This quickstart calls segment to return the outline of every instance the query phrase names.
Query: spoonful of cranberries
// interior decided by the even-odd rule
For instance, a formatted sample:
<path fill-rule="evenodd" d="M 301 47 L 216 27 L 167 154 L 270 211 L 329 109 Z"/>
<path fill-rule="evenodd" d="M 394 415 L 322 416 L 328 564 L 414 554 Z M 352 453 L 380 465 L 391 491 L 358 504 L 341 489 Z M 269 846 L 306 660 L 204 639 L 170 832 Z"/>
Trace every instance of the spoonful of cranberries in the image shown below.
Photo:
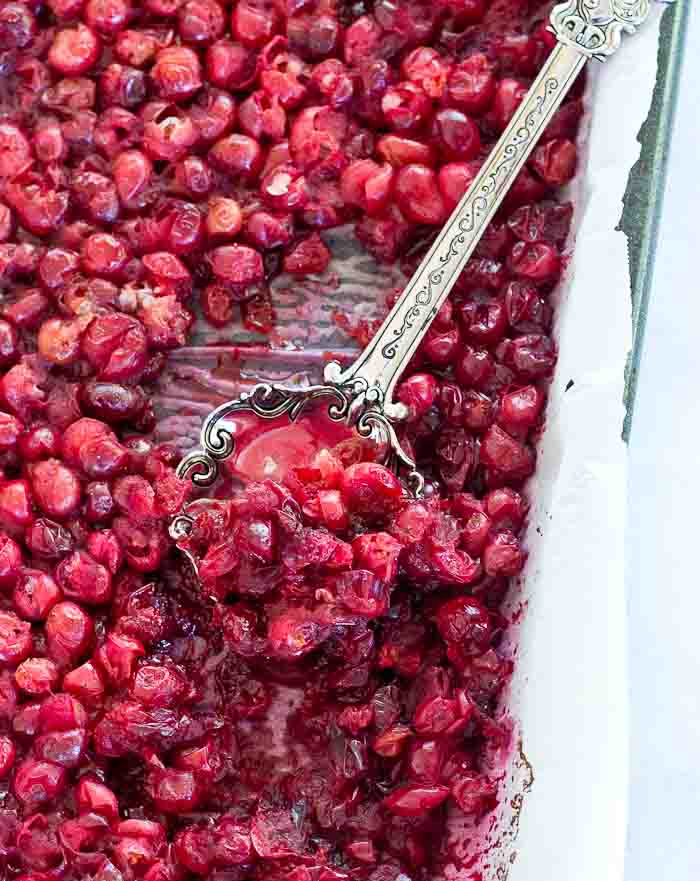
<path fill-rule="evenodd" d="M 425 482 L 397 433 L 396 426 L 409 415 L 407 405 L 393 400 L 396 385 L 520 171 L 588 59 L 604 60 L 619 48 L 623 32 L 633 33 L 649 13 L 649 0 L 568 0 L 555 6 L 550 17 L 550 29 L 556 37 L 556 45 L 512 119 L 372 340 L 352 365 L 345 369 L 336 361 L 326 365 L 323 384 L 294 388 L 264 383 L 213 410 L 204 421 L 200 437 L 201 447 L 187 454 L 178 465 L 178 475 L 203 488 L 216 481 L 220 462 L 232 455 L 235 447 L 230 419 L 245 412 L 271 421 L 285 415 L 293 421 L 314 402 L 325 400 L 331 420 L 348 424 L 363 437 L 372 439 L 386 455 L 387 464 L 404 478 L 409 491 L 420 497 Z M 182 539 L 191 527 L 194 502 L 171 524 L 171 536 Z"/>

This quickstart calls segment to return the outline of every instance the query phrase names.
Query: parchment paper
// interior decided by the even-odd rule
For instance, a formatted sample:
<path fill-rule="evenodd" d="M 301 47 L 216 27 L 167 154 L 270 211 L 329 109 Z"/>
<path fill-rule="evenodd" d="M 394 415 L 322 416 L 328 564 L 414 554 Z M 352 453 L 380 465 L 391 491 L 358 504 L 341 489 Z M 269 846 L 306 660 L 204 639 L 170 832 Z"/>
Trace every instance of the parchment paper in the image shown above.
<path fill-rule="evenodd" d="M 597 65 L 586 104 L 593 109 L 584 139 L 588 159 L 572 195 L 576 209 L 575 245 L 558 311 L 559 360 L 547 410 L 547 425 L 530 491 L 533 507 L 527 539 L 530 553 L 521 594 L 513 603 L 525 605 L 515 643 L 516 669 L 507 705 L 519 731 L 510 771 L 511 797 L 487 834 L 497 846 L 483 858 L 484 879 L 519 881 L 623 881 L 628 772 L 627 691 L 625 648 L 624 532 L 626 479 L 626 446 L 622 440 L 624 368 L 631 341 L 631 288 L 626 239 L 618 229 L 629 172 L 639 155 L 638 133 L 649 111 L 656 74 L 661 4 L 653 4 L 650 21 L 604 66 Z M 470 871 L 446 874 L 471 881 L 479 877 Z"/>
<path fill-rule="evenodd" d="M 459 818 L 451 819 L 451 856 L 480 853 L 467 869 L 448 860 L 439 877 L 478 881 L 623 881 L 628 761 L 625 650 L 624 538 L 626 449 L 622 440 L 624 368 L 631 341 L 631 289 L 625 236 L 617 228 L 629 172 L 639 154 L 637 135 L 649 109 L 655 78 L 661 5 L 655 3 L 649 22 L 604 66 L 594 64 L 586 104 L 595 109 L 582 136 L 582 165 L 571 195 L 575 205 L 575 246 L 565 282 L 560 286 L 558 314 L 559 362 L 548 405 L 546 430 L 540 445 L 537 472 L 529 490 L 532 506 L 527 542 L 530 554 L 522 585 L 513 594 L 512 613 L 521 622 L 513 636 L 516 673 L 503 710 L 516 725 L 512 753 L 493 759 L 506 780 L 507 795 L 499 811 L 473 830 Z M 218 332 L 199 322 L 191 346 L 174 352 L 156 397 L 161 438 L 176 439 L 187 449 L 196 443 L 202 418 L 215 405 L 238 394 L 258 378 L 289 382 L 304 377 L 317 378 L 327 353 L 349 359 L 358 348 L 333 322 L 335 309 L 355 315 L 376 314 L 377 296 L 402 280 L 357 251 L 346 231 L 323 233 L 335 253 L 330 272 L 338 278 L 334 291 L 310 282 L 278 283 L 274 294 L 279 316 L 272 347 L 237 323 Z"/>

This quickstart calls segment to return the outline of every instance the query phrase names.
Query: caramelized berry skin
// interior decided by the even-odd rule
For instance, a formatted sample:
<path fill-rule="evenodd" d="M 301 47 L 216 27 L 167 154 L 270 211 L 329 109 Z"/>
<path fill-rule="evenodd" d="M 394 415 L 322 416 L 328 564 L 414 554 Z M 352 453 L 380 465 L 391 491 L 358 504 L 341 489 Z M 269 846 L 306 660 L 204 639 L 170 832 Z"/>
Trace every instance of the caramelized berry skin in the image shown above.
<path fill-rule="evenodd" d="M 372 257 L 410 274 L 467 189 L 551 46 L 544 27 L 518 18 L 517 4 L 464 0 L 377 0 L 365 8 L 322 0 L 47 0 L 46 4 L 8 0 L 0 8 L 0 282 L 4 294 L 0 315 L 0 776 L 7 791 L 1 819 L 12 877 L 152 881 L 215 878 L 428 881 L 450 811 L 480 817 L 498 804 L 498 782 L 488 772 L 487 757 L 508 744 L 509 730 L 493 715 L 512 668 L 504 652 L 502 599 L 525 563 L 526 494 L 556 355 L 551 295 L 563 270 L 571 207 L 555 197 L 576 171 L 580 93 L 565 103 L 545 133 L 396 388 L 409 413 L 401 435 L 428 480 L 425 501 L 409 501 L 398 479 L 359 438 L 328 437 L 309 418 L 265 433 L 243 422 L 217 503 L 198 516 L 185 546 L 198 565 L 198 584 L 174 548 L 166 528 L 193 491 L 174 471 L 183 447 L 180 419 L 157 423 L 186 371 L 194 321 L 210 323 L 227 343 L 238 328 L 275 342 L 276 309 L 289 302 L 280 291 L 304 285 L 327 295 L 339 270 L 338 227 Z M 335 314 L 339 327 L 365 346 L 377 324 Z"/>

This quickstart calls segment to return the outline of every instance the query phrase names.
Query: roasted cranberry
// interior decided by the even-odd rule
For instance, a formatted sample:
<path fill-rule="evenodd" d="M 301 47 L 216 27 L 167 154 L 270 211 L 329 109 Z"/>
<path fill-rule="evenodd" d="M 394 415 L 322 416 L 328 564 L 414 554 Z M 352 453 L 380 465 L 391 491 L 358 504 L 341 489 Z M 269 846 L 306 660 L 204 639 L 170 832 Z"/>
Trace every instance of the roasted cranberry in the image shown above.
<path fill-rule="evenodd" d="M 148 156 L 155 160 L 176 161 L 185 157 L 200 137 L 198 130 L 193 120 L 174 104 L 163 102 L 154 102 L 147 105 L 142 112 L 144 122 L 143 145 Z"/>
<path fill-rule="evenodd" d="M 406 218 L 417 223 L 421 223 L 437 225 L 443 222 L 447 214 L 447 208 L 437 183 L 437 176 L 433 170 L 424 165 L 412 164 L 401 168 L 397 174 L 395 188 L 395 196 L 397 204 Z"/>
<path fill-rule="evenodd" d="M 26 810 L 30 811 L 52 801 L 62 792 L 66 785 L 66 773 L 65 769 L 54 763 L 27 758 L 16 770 L 13 787 L 15 796 L 20 800 Z"/>
<path fill-rule="evenodd" d="M 246 178 L 256 177 L 262 168 L 263 158 L 261 147 L 253 138 L 240 134 L 232 134 L 218 141 L 211 149 L 208 155 L 208 159 L 214 167 L 231 175 Z"/>
<path fill-rule="evenodd" d="M 234 8 L 231 21 L 231 29 L 233 34 L 244 46 L 259 47 L 267 43 L 277 30 L 280 24 L 279 12 L 271 0 L 241 0 Z"/>
<path fill-rule="evenodd" d="M 327 268 L 331 258 L 330 252 L 318 234 L 314 234 L 309 237 L 295 244 L 284 257 L 283 264 L 284 271 L 296 275 L 303 275 L 321 273 Z"/>
<path fill-rule="evenodd" d="M 90 70 L 96 62 L 100 53 L 100 42 L 94 31 L 82 24 L 75 27 L 58 31 L 48 52 L 48 62 L 56 71 L 65 76 L 78 76 Z"/>
<path fill-rule="evenodd" d="M 227 40 L 219 40 L 207 48 L 206 57 L 206 68 L 207 78 L 215 87 L 231 89 L 235 91 L 250 87 L 255 80 L 258 70 L 258 56 L 256 52 L 241 45 Z"/>

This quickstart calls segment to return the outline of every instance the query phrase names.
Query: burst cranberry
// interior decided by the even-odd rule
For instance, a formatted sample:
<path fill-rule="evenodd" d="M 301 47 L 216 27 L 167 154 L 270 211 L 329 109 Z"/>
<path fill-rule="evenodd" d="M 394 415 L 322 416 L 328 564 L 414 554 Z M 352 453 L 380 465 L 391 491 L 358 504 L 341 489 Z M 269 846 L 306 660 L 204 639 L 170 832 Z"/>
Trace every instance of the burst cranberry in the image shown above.
<path fill-rule="evenodd" d="M 455 105 L 472 114 L 481 114 L 487 109 L 496 91 L 497 82 L 492 65 L 484 54 L 476 53 L 454 66 L 450 74 L 447 86 L 447 96 L 451 104 Z"/>
<path fill-rule="evenodd" d="M 232 134 L 220 140 L 213 146 L 208 155 L 209 160 L 214 167 L 232 176 L 240 176 L 244 178 L 252 178 L 257 176 L 262 168 L 263 158 L 261 147 L 253 138 L 240 134 Z"/>
<path fill-rule="evenodd" d="M 444 366 L 453 362 L 459 350 L 460 338 L 458 329 L 454 327 L 443 331 L 431 329 L 421 344 L 421 351 L 426 360 L 437 366 Z"/>
<path fill-rule="evenodd" d="M 169 101 L 182 102 L 191 97 L 202 85 L 202 77 L 201 66 L 197 54 L 191 49 L 180 46 L 163 48 L 157 53 L 155 63 L 151 71 L 152 78 L 161 97 Z"/>
<path fill-rule="evenodd" d="M 142 112 L 144 122 L 143 145 L 148 156 L 154 160 L 176 161 L 185 157 L 200 138 L 199 132 L 193 120 L 174 104 L 163 102 L 154 102 L 147 105 Z"/>
<path fill-rule="evenodd" d="M 223 197 L 216 197 L 209 202 L 206 223 L 207 234 L 212 239 L 226 240 L 235 238 L 242 228 L 243 218 L 239 203 L 234 199 Z"/>
<path fill-rule="evenodd" d="M 267 639 L 270 653 L 275 657 L 281 660 L 296 660 L 316 650 L 330 636 L 331 626 L 318 620 L 306 610 L 291 610 L 278 616 L 269 621 Z"/>
<path fill-rule="evenodd" d="M 248 217 L 245 227 L 245 237 L 253 245 L 262 250 L 274 249 L 289 244 L 294 232 L 293 220 L 290 214 L 274 214 L 264 211 L 257 211 Z"/>
<path fill-rule="evenodd" d="M 81 814 L 99 814 L 112 823 L 119 818 L 118 800 L 110 788 L 89 776 L 85 776 L 80 779 L 76 789 L 76 798 L 78 809 Z"/>
<path fill-rule="evenodd" d="M 144 203 L 152 172 L 152 164 L 149 158 L 139 150 L 127 150 L 116 157 L 113 168 L 114 183 L 120 199 L 127 209 L 139 207 Z"/>
<path fill-rule="evenodd" d="M 223 8 L 216 0 L 189 0 L 178 10 L 178 30 L 183 42 L 192 43 L 198 46 L 206 45 L 221 37 L 225 29 L 225 16 Z"/>
<path fill-rule="evenodd" d="M 471 160 L 479 154 L 481 147 L 481 141 L 479 131 L 473 120 L 460 110 L 452 109 L 444 109 L 435 114 L 431 128 L 431 133 L 442 155 L 449 160 Z"/>
<path fill-rule="evenodd" d="M 327 267 L 331 258 L 330 252 L 318 234 L 313 234 L 307 238 L 300 241 L 288 251 L 283 260 L 284 271 L 295 275 L 321 274 Z"/>
<path fill-rule="evenodd" d="M 90 325 L 82 338 L 82 353 L 93 367 L 99 371 L 98 379 L 117 382 L 138 379 L 145 368 L 147 357 L 147 345 L 144 332 L 139 322 L 132 318 L 120 313 L 111 313 L 95 319 Z M 151 255 L 152 261 L 145 264 L 147 268 L 155 264 L 159 255 Z M 168 269 L 177 258 L 168 256 Z M 95 429 L 90 423 L 80 423 L 86 429 Z"/>
<path fill-rule="evenodd" d="M 438 387 L 437 381 L 431 374 L 423 373 L 417 373 L 402 382 L 397 391 L 397 398 L 409 407 L 411 418 L 418 418 L 425 414 L 432 406 L 436 398 Z"/>
<path fill-rule="evenodd" d="M 549 140 L 536 148 L 530 160 L 531 167 L 545 183 L 551 186 L 562 186 L 572 179 L 576 170 L 577 156 L 577 150 L 575 145 L 571 140 Z"/>
<path fill-rule="evenodd" d="M 393 188 L 394 172 L 389 164 L 380 165 L 369 159 L 354 161 L 344 170 L 341 179 L 341 192 L 346 203 L 355 205 L 371 216 L 379 214 L 384 210 L 388 203 Z"/>
<path fill-rule="evenodd" d="M 241 0 L 234 8 L 231 20 L 231 29 L 233 34 L 245 47 L 259 47 L 267 43 L 280 26 L 280 17 L 277 9 L 271 0 Z"/>
<path fill-rule="evenodd" d="M 60 602 L 53 606 L 48 614 L 45 627 L 48 645 L 48 653 L 59 665 L 65 666 L 74 662 L 84 655 L 91 646 L 94 636 L 94 630 L 91 618 L 74 602 Z"/>
<path fill-rule="evenodd" d="M 466 346 L 462 353 L 457 361 L 455 371 L 458 380 L 463 386 L 468 387 L 482 388 L 492 376 L 494 369 L 493 357 L 486 351 Z"/>
<path fill-rule="evenodd" d="M 428 117 L 431 111 L 431 104 L 430 100 L 421 87 L 415 83 L 407 82 L 390 87 L 384 95 L 381 102 L 382 111 L 389 127 L 398 132 L 410 132 L 421 127 Z"/>
<path fill-rule="evenodd" d="M 28 657 L 32 650 L 33 644 L 30 624 L 21 620 L 12 612 L 0 612 L 0 660 L 4 665 L 15 666 Z"/>
<path fill-rule="evenodd" d="M 214 276 L 223 283 L 242 286 L 250 285 L 263 279 L 263 266 L 262 259 L 259 253 L 253 249 L 243 245 L 227 245 L 216 248 L 207 255 Z"/>
<path fill-rule="evenodd" d="M 482 439 L 480 450 L 480 459 L 483 464 L 493 467 L 506 478 L 518 480 L 530 475 L 534 469 L 534 453 L 531 449 L 513 438 L 497 426 L 493 425 L 487 430 Z"/>
<path fill-rule="evenodd" d="M 109 600 L 112 594 L 112 581 L 110 572 L 103 566 L 95 561 L 90 554 L 85 551 L 76 551 L 61 561 L 56 570 L 56 577 L 66 596 L 89 605 L 99 605 Z"/>
<path fill-rule="evenodd" d="M 87 706 L 100 705 L 105 689 L 101 672 L 91 660 L 68 672 L 63 680 L 63 690 L 79 700 Z"/>
<path fill-rule="evenodd" d="M 520 241 L 513 246 L 509 259 L 510 265 L 514 273 L 536 283 L 545 283 L 554 281 L 559 275 L 561 268 L 561 259 L 555 248 L 545 243 L 530 243 Z"/>

